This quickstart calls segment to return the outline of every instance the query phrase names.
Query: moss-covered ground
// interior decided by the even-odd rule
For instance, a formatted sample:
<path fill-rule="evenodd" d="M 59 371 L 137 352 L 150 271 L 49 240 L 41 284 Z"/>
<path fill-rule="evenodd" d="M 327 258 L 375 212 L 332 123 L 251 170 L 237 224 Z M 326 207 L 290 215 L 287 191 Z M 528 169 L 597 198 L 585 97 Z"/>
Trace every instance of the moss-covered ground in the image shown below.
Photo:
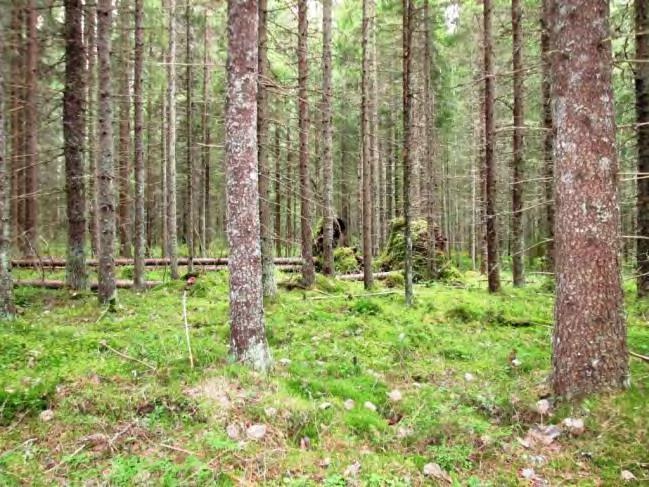
<path fill-rule="evenodd" d="M 188 314 L 195 367 L 190 367 L 182 318 L 183 283 L 168 283 L 140 295 L 120 289 L 117 313 L 103 313 L 92 294 L 24 288 L 17 289 L 20 317 L 0 325 L 0 485 L 416 485 L 448 482 L 441 477 L 424 476 L 424 465 L 435 462 L 458 485 L 620 485 L 623 469 L 634 474 L 637 486 L 649 482 L 649 364 L 631 358 L 632 386 L 626 393 L 587 399 L 578 405 L 555 404 L 545 416 L 538 412 L 537 401 L 548 395 L 553 296 L 542 275 L 521 290 L 506 287 L 499 295 L 489 296 L 480 275 L 468 271 L 460 282 L 416 286 L 416 306 L 405 309 L 400 289 L 377 288 L 378 295 L 364 297 L 361 284 L 319 280 L 316 291 L 284 291 L 266 306 L 267 334 L 276 366 L 269 377 L 262 377 L 228 361 L 227 274 L 215 272 L 200 277 L 188 294 Z M 630 349 L 649 356 L 649 304 L 627 300 Z M 560 424 L 565 417 L 585 419 L 585 433 L 575 436 L 565 432 L 548 444 L 528 441 L 528 432 L 538 425 Z M 267 427 L 261 439 L 249 438 L 245 430 L 255 424 Z"/>

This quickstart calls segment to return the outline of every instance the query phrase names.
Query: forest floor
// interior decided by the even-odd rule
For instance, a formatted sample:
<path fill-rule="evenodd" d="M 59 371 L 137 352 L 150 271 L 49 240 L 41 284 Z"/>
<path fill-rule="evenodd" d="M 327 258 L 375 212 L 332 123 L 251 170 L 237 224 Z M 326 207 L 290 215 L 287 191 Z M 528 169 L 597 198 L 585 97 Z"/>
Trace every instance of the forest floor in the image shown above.
<path fill-rule="evenodd" d="M 165 284 L 142 295 L 120 289 L 117 313 L 102 313 L 91 293 L 74 295 L 66 291 L 21 288 L 16 293 L 21 317 L 0 327 L 0 485 L 14 485 L 389 485 L 620 485 L 622 476 L 636 476 L 629 485 L 649 483 L 649 364 L 631 358 L 632 388 L 623 394 L 593 398 L 576 405 L 537 403 L 548 394 L 553 290 L 542 278 L 521 290 L 508 288 L 496 296 L 488 295 L 479 275 L 468 272 L 460 282 L 416 286 L 416 306 L 406 310 L 400 288 L 391 294 L 363 297 L 362 285 L 319 279 L 317 291 L 281 291 L 276 301 L 267 304 L 267 331 L 276 365 L 270 377 L 262 377 L 228 361 L 227 275 L 218 271 L 201 277 L 187 295 L 194 368 L 190 367 L 182 316 L 182 282 Z M 649 304 L 627 300 L 630 349 L 649 355 Z M 572 435 L 562 423 L 565 418 L 584 419 L 585 430 Z"/>

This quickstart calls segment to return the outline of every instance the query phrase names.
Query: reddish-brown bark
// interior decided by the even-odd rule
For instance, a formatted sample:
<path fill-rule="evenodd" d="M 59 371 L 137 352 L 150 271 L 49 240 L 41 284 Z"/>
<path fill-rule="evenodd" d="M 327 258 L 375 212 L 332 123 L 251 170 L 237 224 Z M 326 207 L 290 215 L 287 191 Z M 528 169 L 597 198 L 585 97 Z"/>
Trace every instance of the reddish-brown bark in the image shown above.
<path fill-rule="evenodd" d="M 628 384 L 626 333 L 620 272 L 619 247 L 620 212 L 617 197 L 618 168 L 615 146 L 615 120 L 612 85 L 612 56 L 608 18 L 609 10 L 608 3 L 598 0 L 565 0 L 552 13 L 552 40 L 554 48 L 552 93 L 556 128 L 555 191 L 556 216 L 555 233 L 555 263 L 556 285 L 555 325 L 553 339 L 553 389 L 557 395 L 570 398 L 603 390 L 620 389 Z"/>

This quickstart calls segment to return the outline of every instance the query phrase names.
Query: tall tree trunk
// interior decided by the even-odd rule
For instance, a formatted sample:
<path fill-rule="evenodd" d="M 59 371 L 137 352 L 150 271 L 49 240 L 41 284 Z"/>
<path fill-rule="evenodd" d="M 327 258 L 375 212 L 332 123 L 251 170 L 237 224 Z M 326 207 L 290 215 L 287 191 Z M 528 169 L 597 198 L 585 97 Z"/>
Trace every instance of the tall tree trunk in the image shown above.
<path fill-rule="evenodd" d="M 333 141 L 332 120 L 332 54 L 331 50 L 332 34 L 332 0 L 323 0 L 323 46 L 322 63 L 323 67 L 322 120 L 322 153 L 324 201 L 323 238 L 323 273 L 330 276 L 334 274 L 333 238 L 334 230 L 333 185 L 333 164 L 332 145 Z"/>
<path fill-rule="evenodd" d="M 168 147 L 168 124 L 167 96 L 164 90 L 161 94 L 162 104 L 162 122 L 160 126 L 161 131 L 160 136 L 161 141 L 160 148 L 161 154 L 160 175 L 161 173 L 160 183 L 161 203 L 162 205 L 160 215 L 162 226 L 162 231 L 161 254 L 165 257 L 169 258 L 169 244 L 168 221 L 167 215 L 168 209 L 168 192 L 167 169 L 168 157 L 167 153 Z"/>
<path fill-rule="evenodd" d="M 552 385 L 555 394 L 569 399 L 598 391 L 620 389 L 628 385 L 629 377 L 619 255 L 620 213 L 617 197 L 618 169 L 615 144 L 616 133 L 612 83 L 612 53 L 610 40 L 608 3 L 597 0 L 566 0 L 553 13 L 552 41 L 556 51 L 553 63 L 553 103 L 557 133 L 555 179 L 556 223 L 555 228 L 556 290 Z M 588 80 L 587 84 L 574 80 Z"/>
<path fill-rule="evenodd" d="M 374 21 L 374 0 L 363 0 L 362 43 L 362 50 L 363 54 L 362 65 L 361 134 L 362 148 L 362 209 L 363 265 L 364 285 L 365 289 L 370 289 L 373 285 L 373 279 L 372 262 L 373 258 L 372 205 L 372 177 L 373 155 L 371 124 L 372 103 L 371 58 L 372 54 L 370 38 Z"/>
<path fill-rule="evenodd" d="M 637 233 L 639 237 L 637 241 L 637 294 L 642 297 L 649 295 L 649 6 L 646 1 L 635 0 L 636 59 L 635 70 L 636 111 L 638 156 L 637 203 Z"/>
<path fill-rule="evenodd" d="M 436 276 L 437 272 L 436 257 L 436 242 L 435 193 L 434 162 L 434 98 L 431 85 L 432 58 L 431 51 L 431 44 L 429 0 L 424 0 L 424 67 L 423 71 L 424 91 L 423 96 L 424 100 L 425 122 L 424 132 L 425 138 L 425 156 L 424 160 L 426 175 L 426 212 L 428 243 L 428 269 L 431 276 Z"/>
<path fill-rule="evenodd" d="M 96 185 L 97 191 L 97 207 L 100 237 L 98 280 L 98 296 L 101 304 L 107 304 L 114 307 L 116 299 L 116 288 L 114 267 L 115 207 L 114 180 L 113 144 L 111 81 L 111 34 L 112 0 L 99 0 L 97 7 L 98 24 L 97 37 L 98 70 L 99 74 L 98 96 L 99 154 Z"/>
<path fill-rule="evenodd" d="M 151 78 L 149 75 L 147 86 L 146 128 L 147 136 L 146 147 L 147 145 L 144 181 L 145 203 L 145 232 L 146 236 L 145 245 L 145 257 L 151 257 L 153 248 L 158 241 L 159 233 L 157 222 L 159 200 L 154 181 L 158 175 L 155 166 L 154 148 L 155 144 L 154 131 L 155 125 L 153 121 L 154 113 L 154 108 L 153 101 L 154 97 Z M 154 59 L 153 54 L 153 46 L 152 37 L 150 34 L 149 39 L 149 59 Z M 163 147 L 162 138 L 160 141 L 160 147 Z"/>
<path fill-rule="evenodd" d="M 285 142 L 286 146 L 287 198 L 286 234 L 287 238 L 285 249 L 286 256 L 290 256 L 293 248 L 295 236 L 294 213 L 295 188 L 294 181 L 294 162 L 291 141 L 290 125 L 287 125 Z"/>
<path fill-rule="evenodd" d="M 265 334 L 262 290 L 261 285 L 261 263 L 258 179 L 250 176 L 258 172 L 256 100 L 257 90 L 257 51 L 258 5 L 256 0 L 228 0 L 228 57 L 227 68 L 228 78 L 226 120 L 227 195 L 229 255 L 231 349 L 236 360 L 246 363 L 257 370 L 265 372 L 270 368 L 271 360 Z"/>
<path fill-rule="evenodd" d="M 551 98 L 551 62 L 550 7 L 551 0 L 542 0 L 541 35 L 542 87 L 543 139 L 543 165 L 545 182 L 544 186 L 546 203 L 545 212 L 548 242 L 546 246 L 547 270 L 554 271 L 554 212 L 555 205 L 553 201 L 554 181 L 554 129 Z"/>
<path fill-rule="evenodd" d="M 375 0 L 367 0 L 370 2 L 369 29 L 369 89 L 368 96 L 370 150 L 371 196 L 372 200 L 371 219 L 372 247 L 372 253 L 374 256 L 378 255 L 380 238 L 380 207 L 379 203 L 380 195 L 379 174 L 380 170 L 379 163 L 378 132 L 379 128 L 378 119 L 378 87 L 376 43 L 376 4 Z"/>
<path fill-rule="evenodd" d="M 38 108 L 37 104 L 38 96 L 38 63 L 39 47 L 37 23 L 39 18 L 35 0 L 28 0 L 27 7 L 27 26 L 28 40 L 26 64 L 25 123 L 25 191 L 24 244 L 23 253 L 27 256 L 32 257 L 36 255 L 38 248 L 38 231 L 37 226 L 38 208 L 37 204 L 38 198 L 38 167 L 39 163 L 38 142 Z"/>
<path fill-rule="evenodd" d="M 144 50 L 143 12 L 143 0 L 135 0 L 135 29 L 134 40 L 135 48 L 133 89 L 134 93 L 134 154 L 135 176 L 135 225 L 134 252 L 135 258 L 134 265 L 134 287 L 137 291 L 144 287 L 144 262 L 146 242 L 145 237 L 145 175 L 143 133 L 143 94 L 142 81 Z"/>
<path fill-rule="evenodd" d="M 281 183 L 282 174 L 281 171 L 281 146 L 280 142 L 281 134 L 279 123 L 275 123 L 274 128 L 274 153 L 275 165 L 274 188 L 275 197 L 274 212 L 274 216 L 275 250 L 276 256 L 281 256 L 282 244 L 281 206 L 283 189 Z"/>
<path fill-rule="evenodd" d="M 24 226 L 24 201 L 23 197 L 24 187 L 24 115 L 24 48 L 22 39 L 24 28 L 24 6 L 20 3 L 15 3 L 12 8 L 12 18 L 10 26 L 11 38 L 11 51 L 10 90 L 10 101 L 9 105 L 11 133 L 10 141 L 11 145 L 11 164 L 10 168 L 11 178 L 11 228 L 13 229 L 12 240 L 19 245 L 20 250 L 24 248 L 23 236 Z"/>
<path fill-rule="evenodd" d="M 11 219 L 9 202 L 11 193 L 10 181 L 11 179 L 7 173 L 7 166 L 4 109 L 5 111 L 4 73 L 0 68 L 0 319 L 12 319 L 15 315 L 15 307 L 13 293 L 13 283 L 11 273 L 11 259 L 10 254 L 11 248 L 10 225 Z M 1 23 L 0 25 L 0 53 L 4 53 L 4 40 L 5 32 Z"/>
<path fill-rule="evenodd" d="M 487 268 L 489 292 L 497 292 L 500 288 L 500 272 L 498 262 L 498 242 L 496 212 L 496 171 L 495 148 L 495 115 L 494 111 L 495 99 L 495 78 L 493 56 L 492 24 L 493 10 L 492 0 L 483 0 L 483 16 L 485 92 L 485 148 L 486 204 Z"/>
<path fill-rule="evenodd" d="M 523 175 L 524 153 L 524 83 L 523 60 L 522 17 L 522 11 L 521 0 L 512 0 L 511 8 L 512 13 L 513 59 L 513 96 L 514 100 L 513 115 L 514 130 L 513 135 L 512 194 L 512 247 L 511 251 L 512 259 L 513 283 L 515 287 L 523 286 L 525 282 L 524 273 L 524 239 L 523 216 Z"/>
<path fill-rule="evenodd" d="M 120 247 L 119 255 L 130 258 L 132 254 L 131 247 L 132 243 L 131 234 L 131 161 L 131 124 L 130 120 L 131 104 L 130 62 L 131 50 L 129 33 L 130 29 L 129 0 L 121 0 L 119 11 L 120 27 L 120 46 L 122 55 L 121 74 L 119 84 L 119 120 L 118 125 L 119 129 L 118 146 L 118 183 L 119 191 L 118 224 Z"/>
<path fill-rule="evenodd" d="M 270 186 L 269 146 L 268 127 L 268 94 L 269 70 L 267 52 L 267 0 L 258 0 L 259 13 L 258 34 L 258 82 L 257 105 L 258 156 L 259 172 L 259 199 L 261 234 L 262 284 L 264 296 L 272 298 L 277 294 L 273 250 L 273 231 L 271 217 Z"/>
<path fill-rule="evenodd" d="M 63 98 L 63 125 L 68 231 L 68 238 L 66 268 L 66 283 L 72 290 L 83 290 L 87 284 L 87 277 L 84 248 L 86 227 L 85 212 L 85 193 L 83 151 L 84 145 L 84 119 L 83 115 L 84 105 L 85 57 L 82 30 L 82 7 L 81 0 L 65 0 L 65 84 Z"/>
<path fill-rule="evenodd" d="M 194 174 L 192 153 L 193 149 L 192 110 L 192 67 L 191 44 L 191 9 L 189 0 L 186 4 L 185 14 L 186 32 L 186 102 L 186 147 L 186 164 L 187 168 L 186 181 L 187 186 L 185 206 L 187 218 L 186 219 L 186 240 L 188 251 L 188 262 L 187 271 L 191 273 L 194 271 L 193 263 L 194 251 L 194 233 L 195 229 L 194 206 Z"/>
<path fill-rule="evenodd" d="M 84 10 L 84 21 L 86 44 L 87 67 L 86 104 L 86 138 L 88 187 L 87 191 L 88 211 L 88 219 L 87 223 L 92 255 L 98 256 L 99 238 L 97 214 L 97 199 L 95 185 L 95 177 L 97 165 L 97 138 L 96 115 L 96 96 L 97 92 L 96 81 L 96 57 L 97 53 L 96 42 L 96 5 L 86 3 Z"/>
<path fill-rule="evenodd" d="M 412 36 L 413 0 L 402 0 L 403 18 L 403 133 L 404 142 L 402 152 L 403 162 L 403 205 L 405 252 L 404 266 L 405 288 L 405 304 L 410 307 L 413 303 L 413 280 L 412 257 L 412 232 L 411 228 L 412 210 L 410 200 L 411 186 L 413 137 L 412 128 L 412 115 L 411 110 L 413 96 L 411 82 L 412 60 L 411 52 L 412 44 Z"/>
<path fill-rule="evenodd" d="M 209 210 L 210 202 L 210 133 L 208 112 L 209 108 L 209 47 L 208 43 L 209 36 L 208 15 L 206 9 L 204 19 L 203 60 L 202 112 L 202 119 L 201 121 L 203 146 L 201 152 L 202 183 L 201 196 L 199 207 L 200 243 L 202 256 L 206 256 L 211 240 L 211 233 L 212 229 Z"/>
<path fill-rule="evenodd" d="M 309 170 L 309 121 L 308 84 L 308 19 L 307 14 L 308 0 L 298 0 L 298 72 L 299 142 L 300 192 L 300 215 L 301 237 L 302 275 L 303 285 L 308 288 L 312 287 L 315 281 L 315 270 L 312 251 L 311 209 L 311 184 Z"/>
<path fill-rule="evenodd" d="M 167 131 L 166 136 L 167 142 L 166 188 L 167 206 L 166 210 L 168 246 L 167 253 L 170 259 L 170 269 L 172 279 L 179 279 L 178 262 L 177 221 L 176 176 L 176 59 L 176 39 L 175 18 L 176 0 L 169 0 L 168 7 L 168 37 L 169 35 L 167 74 Z"/>

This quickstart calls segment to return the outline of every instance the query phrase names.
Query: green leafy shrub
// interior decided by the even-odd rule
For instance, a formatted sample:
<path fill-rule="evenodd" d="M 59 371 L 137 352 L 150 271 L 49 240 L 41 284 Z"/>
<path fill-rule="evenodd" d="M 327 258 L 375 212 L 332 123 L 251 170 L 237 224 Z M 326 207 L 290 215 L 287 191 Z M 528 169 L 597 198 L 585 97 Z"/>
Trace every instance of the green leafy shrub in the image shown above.
<path fill-rule="evenodd" d="M 355 273 L 360 271 L 360 266 L 356 249 L 349 247 L 339 247 L 334 250 L 334 267 L 336 273 L 345 274 Z"/>

